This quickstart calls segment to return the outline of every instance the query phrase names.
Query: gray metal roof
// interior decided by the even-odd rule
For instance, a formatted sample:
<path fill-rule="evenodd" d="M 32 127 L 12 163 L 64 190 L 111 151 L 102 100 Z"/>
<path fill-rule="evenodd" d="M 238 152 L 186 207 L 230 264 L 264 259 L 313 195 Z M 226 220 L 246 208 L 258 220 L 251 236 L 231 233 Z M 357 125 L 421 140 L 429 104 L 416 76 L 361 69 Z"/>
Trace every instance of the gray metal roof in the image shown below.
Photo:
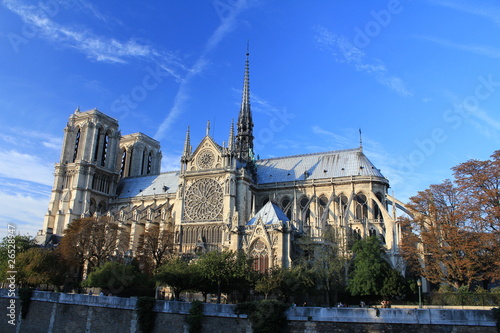
<path fill-rule="evenodd" d="M 120 181 L 118 189 L 119 194 L 118 199 L 131 197 L 155 195 L 175 193 L 177 192 L 179 179 L 179 174 L 178 170 L 173 172 L 168 172 L 157 175 L 148 176 L 132 177 L 126 178 Z"/>
<path fill-rule="evenodd" d="M 274 224 L 278 224 L 289 221 L 288 217 L 285 214 L 278 205 L 270 201 L 269 200 L 246 225 L 254 225 L 260 219 L 264 225 Z"/>
<path fill-rule="evenodd" d="M 368 159 L 364 154 L 361 148 L 352 149 L 326 152 L 292 156 L 276 158 L 264 159 L 256 161 L 257 169 L 257 183 L 261 184 L 311 179 L 322 179 L 352 176 L 372 176 L 385 178 L 380 171 Z"/>

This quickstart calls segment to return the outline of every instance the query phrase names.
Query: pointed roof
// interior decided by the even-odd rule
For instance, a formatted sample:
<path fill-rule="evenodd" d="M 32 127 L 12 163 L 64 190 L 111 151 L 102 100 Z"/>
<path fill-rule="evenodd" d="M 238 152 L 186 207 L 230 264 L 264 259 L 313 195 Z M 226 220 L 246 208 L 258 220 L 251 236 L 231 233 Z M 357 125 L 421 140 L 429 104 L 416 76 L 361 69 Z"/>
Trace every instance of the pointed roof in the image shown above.
<path fill-rule="evenodd" d="M 242 96 L 242 100 L 237 124 L 236 147 L 239 159 L 246 162 L 251 161 L 253 152 L 253 125 L 250 103 L 249 72 L 249 54 L 247 48 L 244 79 L 244 83 Z"/>
<path fill-rule="evenodd" d="M 189 126 L 188 126 L 186 134 L 185 143 L 184 141 L 183 157 L 185 157 L 185 158 L 189 156 L 191 152 L 190 134 L 190 130 Z"/>
<path fill-rule="evenodd" d="M 232 119 L 231 123 L 229 136 L 228 141 L 228 149 L 231 151 L 233 149 L 234 139 L 234 120 Z"/>
<path fill-rule="evenodd" d="M 238 121 L 238 125 L 243 124 L 247 124 L 253 126 L 250 106 L 250 102 L 249 71 L 249 53 L 247 49 L 246 58 L 244 78 L 244 83 L 242 95 L 242 99 L 239 116 Z"/>
<path fill-rule="evenodd" d="M 289 220 L 285 213 L 281 209 L 275 202 L 269 201 L 264 205 L 250 221 L 248 221 L 247 225 L 254 225 L 260 220 L 265 225 L 273 225 L 282 224 L 285 222 L 289 222 Z"/>

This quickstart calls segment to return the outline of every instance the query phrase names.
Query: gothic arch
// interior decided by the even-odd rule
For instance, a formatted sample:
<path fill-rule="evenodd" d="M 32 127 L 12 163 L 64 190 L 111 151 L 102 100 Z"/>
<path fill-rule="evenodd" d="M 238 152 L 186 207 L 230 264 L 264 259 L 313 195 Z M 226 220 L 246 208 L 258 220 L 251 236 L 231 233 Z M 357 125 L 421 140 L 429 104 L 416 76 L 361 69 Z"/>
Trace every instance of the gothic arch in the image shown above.
<path fill-rule="evenodd" d="M 367 219 L 368 217 L 368 212 L 367 197 L 361 192 L 356 195 L 355 200 L 355 219 L 361 220 L 362 219 Z"/>
<path fill-rule="evenodd" d="M 262 238 L 258 238 L 253 241 L 249 248 L 250 257 L 254 259 L 253 264 L 253 269 L 259 272 L 264 273 L 269 269 L 270 259 L 270 250 L 266 244 L 266 242 Z"/>
<path fill-rule="evenodd" d="M 292 199 L 287 195 L 286 195 L 282 197 L 280 204 L 281 208 L 288 218 L 290 221 L 292 218 Z"/>
<path fill-rule="evenodd" d="M 79 126 L 77 128 L 76 126 L 77 132 L 75 136 L 74 147 L 73 161 L 72 159 L 73 164 L 76 160 L 78 156 L 79 149 L 81 137 L 81 130 Z"/>

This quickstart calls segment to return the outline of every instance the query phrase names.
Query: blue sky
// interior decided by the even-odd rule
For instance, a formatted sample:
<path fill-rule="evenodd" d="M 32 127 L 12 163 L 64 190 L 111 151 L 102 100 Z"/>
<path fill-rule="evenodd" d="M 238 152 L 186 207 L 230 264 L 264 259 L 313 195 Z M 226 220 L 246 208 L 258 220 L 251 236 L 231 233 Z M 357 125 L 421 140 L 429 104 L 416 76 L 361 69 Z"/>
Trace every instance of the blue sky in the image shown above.
<path fill-rule="evenodd" d="M 487 159 L 499 146 L 500 117 L 497 110 L 500 104 L 500 4 L 494 1 L 320 1 L 213 0 L 207 1 L 125 1 L 49 0 L 43 1 L 3 0 L 0 9 L 0 203 L 0 236 L 6 235 L 8 223 L 15 223 L 18 233 L 35 235 L 42 227 L 50 196 L 54 163 L 58 162 L 63 131 L 69 116 L 78 106 L 83 110 L 96 108 L 119 120 L 122 134 L 142 132 L 160 140 L 163 153 L 162 171 L 177 169 L 187 126 L 191 127 L 191 144 L 196 145 L 204 136 L 207 119 L 211 121 L 211 134 L 220 143 L 227 139 L 232 118 L 237 118 L 241 96 L 246 47 L 250 42 L 250 79 L 256 153 L 262 158 L 353 148 L 358 147 L 361 128 L 364 152 L 391 182 L 391 193 L 405 202 L 418 191 L 451 177 L 450 168 L 469 159 Z"/>

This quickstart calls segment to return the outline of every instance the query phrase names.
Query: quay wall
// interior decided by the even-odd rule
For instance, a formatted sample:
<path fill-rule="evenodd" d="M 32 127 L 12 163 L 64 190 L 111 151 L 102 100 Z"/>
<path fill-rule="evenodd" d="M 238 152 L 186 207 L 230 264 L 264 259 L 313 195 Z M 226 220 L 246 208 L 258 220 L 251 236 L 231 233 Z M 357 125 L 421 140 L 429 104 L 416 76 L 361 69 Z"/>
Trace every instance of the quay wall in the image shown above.
<path fill-rule="evenodd" d="M 411 332 L 465 332 L 492 333 L 496 332 L 496 323 L 490 310 L 460 309 L 431 309 L 393 308 L 387 309 L 365 308 L 331 308 L 309 307 L 292 307 L 287 311 L 289 333 L 306 332 Z M 6 290 L 0 290 L 0 311 L 2 315 L 0 323 L 0 332 L 52 332 L 56 333 L 69 332 L 73 333 L 82 332 L 139 332 L 135 307 L 137 298 L 127 298 L 34 291 L 26 319 L 20 320 L 21 303 L 19 299 L 9 298 Z M 250 322 L 245 315 L 238 316 L 234 314 L 235 304 L 204 304 L 203 332 L 238 333 L 252 333 Z M 157 312 L 154 332 L 188 332 L 186 320 L 191 304 L 186 302 L 161 301 L 157 300 L 153 311 Z M 9 323 L 13 303 L 16 320 Z"/>

